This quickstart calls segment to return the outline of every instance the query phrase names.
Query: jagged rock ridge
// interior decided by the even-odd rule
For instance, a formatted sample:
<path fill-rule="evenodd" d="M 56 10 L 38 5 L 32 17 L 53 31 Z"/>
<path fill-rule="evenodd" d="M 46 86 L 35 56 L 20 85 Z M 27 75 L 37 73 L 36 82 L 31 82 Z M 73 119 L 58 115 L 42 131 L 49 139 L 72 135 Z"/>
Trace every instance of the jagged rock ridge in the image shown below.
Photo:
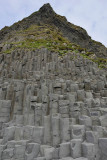
<path fill-rule="evenodd" d="M 75 49 L 75 44 L 71 45 L 67 40 L 62 38 L 60 34 L 57 36 L 58 31 L 51 29 L 47 30 L 47 26 L 39 25 L 39 29 L 37 25 L 25 30 L 19 31 L 16 36 L 14 34 L 7 40 L 10 42 L 16 41 L 17 42 L 5 44 L 4 47 L 11 47 L 8 45 L 13 45 L 13 50 L 7 54 L 2 52 L 0 55 L 0 160 L 107 160 L 107 74 L 105 70 L 99 69 L 97 64 L 81 55 L 80 51 Z M 39 10 L 37 14 L 45 12 L 45 7 L 49 7 L 47 5 Z M 49 12 L 54 13 L 50 7 Z M 44 44 L 41 48 L 41 42 Z M 29 49 L 25 46 L 29 46 Z M 61 55 L 59 54 L 61 49 Z M 20 45 L 16 47 L 15 45 Z"/>
<path fill-rule="evenodd" d="M 0 41 L 3 42 L 7 36 L 8 35 L 12 32 L 15 31 L 19 30 L 23 29 L 22 30 L 27 28 L 33 24 L 49 24 L 59 28 L 60 30 L 63 34 L 63 36 L 67 37 L 71 42 L 78 44 L 82 47 L 85 48 L 87 48 L 89 52 L 95 52 L 95 54 L 99 57 L 107 58 L 107 48 L 105 46 L 98 42 L 92 40 L 90 36 L 88 36 L 87 32 L 82 28 L 78 26 L 76 26 L 68 22 L 66 18 L 58 15 L 55 13 L 50 5 L 51 4 L 46 4 L 42 6 L 38 12 L 34 12 L 33 14 L 19 22 L 14 24 L 10 27 L 6 27 L 0 31 Z"/>

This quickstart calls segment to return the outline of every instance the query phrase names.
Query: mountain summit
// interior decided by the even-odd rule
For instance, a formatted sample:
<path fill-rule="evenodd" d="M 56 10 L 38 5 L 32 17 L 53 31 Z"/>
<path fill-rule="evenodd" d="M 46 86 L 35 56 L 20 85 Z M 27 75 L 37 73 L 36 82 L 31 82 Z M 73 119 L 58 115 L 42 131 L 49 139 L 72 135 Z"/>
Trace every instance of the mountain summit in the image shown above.
<path fill-rule="evenodd" d="M 82 45 L 80 46 L 86 48 L 91 52 L 96 52 L 97 56 L 102 57 L 100 56 L 106 57 L 107 55 L 107 49 L 100 43 L 95 42 L 97 41 L 92 41 L 90 37 L 84 29 L 78 26 L 76 26 L 68 22 L 67 21 L 65 17 L 60 16 L 55 13 L 49 3 L 45 4 L 40 8 L 38 12 L 34 12 L 33 14 L 28 17 L 17 23 L 16 23 L 10 27 L 6 27 L 0 31 L 0 39 L 2 42 L 4 38 L 7 34 L 7 33 L 11 32 L 15 30 L 18 30 L 27 28 L 33 24 L 41 24 L 41 23 L 53 25 L 59 28 L 60 30 L 63 34 L 63 36 L 67 37 L 71 42 L 76 43 L 80 45 Z"/>
<path fill-rule="evenodd" d="M 44 4 L 39 10 L 40 13 L 45 15 L 48 14 L 46 15 L 51 16 L 56 13 L 54 11 L 53 9 L 49 3 L 46 4 Z"/>
<path fill-rule="evenodd" d="M 34 25 L 40 26 L 44 26 L 47 25 L 52 27 L 60 32 L 64 38 L 67 38 L 70 42 L 80 46 L 80 48 L 82 48 L 86 49 L 89 54 L 94 53 L 95 56 L 99 58 L 101 58 L 105 61 L 104 59 L 107 58 L 107 48 L 99 42 L 92 40 L 91 38 L 84 29 L 69 22 L 67 20 L 64 16 L 61 16 L 55 13 L 53 9 L 49 3 L 45 4 L 38 10 L 40 11 L 35 12 L 28 17 L 16 23 L 9 27 L 4 27 L 0 32 L 0 36 L 1 50 L 2 52 L 2 45 L 4 41 L 11 41 L 12 43 L 12 40 L 10 40 L 10 37 L 14 37 L 16 31 L 17 32 L 23 31 Z M 19 40 L 18 38 L 18 34 L 16 38 L 19 42 L 21 38 L 22 39 L 24 38 L 20 36 Z M 100 60 L 95 60 L 98 61 Z"/>

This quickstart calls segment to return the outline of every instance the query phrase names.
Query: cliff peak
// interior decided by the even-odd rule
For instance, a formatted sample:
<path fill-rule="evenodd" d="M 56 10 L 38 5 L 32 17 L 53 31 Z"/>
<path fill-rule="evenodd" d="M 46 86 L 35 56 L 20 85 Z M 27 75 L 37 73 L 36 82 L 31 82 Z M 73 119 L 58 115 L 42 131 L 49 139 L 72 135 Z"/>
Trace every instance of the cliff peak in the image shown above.
<path fill-rule="evenodd" d="M 53 9 L 49 3 L 47 3 L 43 5 L 39 10 L 40 13 L 45 13 L 43 14 L 50 13 L 48 14 L 54 13 Z"/>
<path fill-rule="evenodd" d="M 102 58 L 102 57 L 105 58 L 107 57 L 107 48 L 103 45 L 102 44 L 91 39 L 91 38 L 88 34 L 86 30 L 79 26 L 73 24 L 67 21 L 66 17 L 58 15 L 53 9 L 49 3 L 47 3 L 43 5 L 38 11 L 33 13 L 29 16 L 18 22 L 13 24 L 12 26 L 8 27 L 4 27 L 0 32 L 0 43 L 5 42 L 3 41 L 8 41 L 8 38 L 10 34 L 10 38 L 13 32 L 23 31 L 27 29 L 33 25 L 37 25 L 42 26 L 48 25 L 53 27 L 57 29 L 62 33 L 63 37 L 67 38 L 71 43 L 74 43 L 81 46 L 82 48 L 86 48 L 89 52 L 94 52 L 96 56 Z"/>

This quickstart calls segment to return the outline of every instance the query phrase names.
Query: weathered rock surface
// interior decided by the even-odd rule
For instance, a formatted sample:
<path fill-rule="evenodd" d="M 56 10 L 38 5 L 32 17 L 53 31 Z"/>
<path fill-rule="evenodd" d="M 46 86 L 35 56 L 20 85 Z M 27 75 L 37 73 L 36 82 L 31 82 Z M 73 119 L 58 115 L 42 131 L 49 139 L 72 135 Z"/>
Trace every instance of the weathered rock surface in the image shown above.
<path fill-rule="evenodd" d="M 51 53 L 46 48 L 33 51 L 17 50 L 13 56 L 12 52 L 10 55 L 0 55 L 0 59 L 4 56 L 3 60 L 0 61 L 0 133 L 0 160 L 56 160 L 60 159 L 77 160 L 107 160 L 107 155 L 106 151 L 107 145 L 106 143 L 107 139 L 107 123 L 106 125 L 107 117 L 107 89 L 106 72 L 97 68 L 96 64 L 82 57 L 77 53 L 76 55 L 72 52 L 60 59 L 56 53 Z M 70 59 L 71 55 L 74 55 L 74 60 Z M 24 58 L 27 60 L 23 63 Z M 7 57 L 10 62 L 8 64 Z M 22 56 L 22 51 L 23 53 L 23 59 Z M 81 63 L 81 65 L 76 65 Z"/>
<path fill-rule="evenodd" d="M 63 36 L 68 38 L 72 43 L 75 43 L 79 45 L 84 48 L 88 48 L 86 49 L 90 52 L 94 52 L 97 57 L 106 58 L 107 58 L 107 49 L 104 45 L 99 42 L 92 40 L 90 36 L 87 34 L 86 30 L 67 21 L 67 19 L 63 16 L 59 16 L 61 15 L 56 14 L 52 8 L 49 3 L 48 4 L 44 4 L 40 9 L 39 11 L 35 12 L 28 17 L 23 19 L 23 20 L 16 23 L 9 27 L 5 27 L 1 30 L 0 31 L 0 43 L 8 40 L 9 36 L 14 35 L 15 32 L 21 30 L 29 28 L 32 25 L 48 24 L 53 26 L 57 28 L 62 32 Z M 11 48 L 10 44 L 5 44 L 5 46 L 3 46 L 4 47 L 8 49 L 10 46 Z M 2 50 L 2 46 L 1 46 L 0 45 L 0 50 Z M 17 39 L 17 37 L 13 40 Z M 21 39 L 23 39 L 22 36 Z"/>

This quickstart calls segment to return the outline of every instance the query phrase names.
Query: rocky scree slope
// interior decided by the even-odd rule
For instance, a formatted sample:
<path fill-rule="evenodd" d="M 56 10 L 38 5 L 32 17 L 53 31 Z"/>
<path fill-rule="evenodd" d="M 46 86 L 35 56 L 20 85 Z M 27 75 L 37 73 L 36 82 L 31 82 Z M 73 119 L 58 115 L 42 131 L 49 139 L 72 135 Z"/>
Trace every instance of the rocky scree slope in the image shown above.
<path fill-rule="evenodd" d="M 43 20 L 40 24 L 40 17 L 43 19 L 40 15 L 40 11 L 47 15 L 47 21 L 48 23 L 47 7 L 49 11 L 55 14 L 49 4 L 42 7 L 38 12 L 31 15 L 31 19 L 36 14 L 38 14 L 38 23 L 31 24 L 30 18 L 21 21 L 8 28 L 10 31 L 1 38 L 0 70 L 0 160 L 76 160 L 107 160 L 107 74 L 106 69 L 100 69 L 106 66 L 104 59 L 102 58 L 103 63 L 101 62 L 101 58 L 97 57 L 95 53 L 88 52 L 88 51 L 77 44 L 71 42 L 68 38 L 64 37 L 62 32 L 54 25 L 44 24 Z M 20 29 L 14 28 L 20 23 Z M 29 25 L 24 29 L 25 24 Z M 24 22 L 29 19 L 30 22 Z M 11 27 L 13 27 L 12 32 Z"/>

